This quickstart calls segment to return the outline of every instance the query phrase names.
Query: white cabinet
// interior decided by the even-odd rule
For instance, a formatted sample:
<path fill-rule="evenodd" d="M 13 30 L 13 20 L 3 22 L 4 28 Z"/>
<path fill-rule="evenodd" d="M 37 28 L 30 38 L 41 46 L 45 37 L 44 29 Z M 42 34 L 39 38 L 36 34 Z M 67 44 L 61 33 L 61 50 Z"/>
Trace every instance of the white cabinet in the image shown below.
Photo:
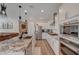
<path fill-rule="evenodd" d="M 60 8 L 59 9 L 59 16 L 60 22 L 64 22 L 66 20 L 73 19 L 71 18 L 78 17 L 79 15 L 79 4 L 75 4 L 71 3 L 72 4 L 62 4 Z"/>
<path fill-rule="evenodd" d="M 60 54 L 59 53 L 60 44 L 59 41 L 58 36 L 49 35 L 48 33 L 42 33 L 42 38 L 47 40 L 47 41 L 56 55 Z"/>
<path fill-rule="evenodd" d="M 59 40 L 57 36 L 52 36 L 51 39 L 51 47 L 56 55 L 60 54 L 59 53 L 59 50 L 60 44 Z"/>
<path fill-rule="evenodd" d="M 59 46 L 60 44 L 57 36 L 53 36 L 48 34 L 49 33 L 43 33 L 43 36 L 42 37 L 46 39 L 49 44 L 56 55 L 60 54 L 59 53 Z M 46 37 L 43 37 L 44 36 Z"/>
<path fill-rule="evenodd" d="M 47 37 L 46 33 L 42 33 L 42 39 L 47 39 Z"/>
<path fill-rule="evenodd" d="M 66 13 L 65 10 L 61 7 L 59 9 L 59 17 L 60 21 L 66 20 L 65 19 L 66 14 L 65 16 Z"/>

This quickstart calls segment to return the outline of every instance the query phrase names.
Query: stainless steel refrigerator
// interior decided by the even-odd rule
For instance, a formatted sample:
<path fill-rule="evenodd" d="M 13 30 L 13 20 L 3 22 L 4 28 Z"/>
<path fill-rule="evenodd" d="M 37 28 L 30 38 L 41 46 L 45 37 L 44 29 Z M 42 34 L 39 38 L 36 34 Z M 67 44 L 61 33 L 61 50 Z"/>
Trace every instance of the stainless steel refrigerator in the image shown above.
<path fill-rule="evenodd" d="M 37 24 L 36 27 L 36 39 L 38 40 L 42 39 L 42 26 L 41 26 Z"/>

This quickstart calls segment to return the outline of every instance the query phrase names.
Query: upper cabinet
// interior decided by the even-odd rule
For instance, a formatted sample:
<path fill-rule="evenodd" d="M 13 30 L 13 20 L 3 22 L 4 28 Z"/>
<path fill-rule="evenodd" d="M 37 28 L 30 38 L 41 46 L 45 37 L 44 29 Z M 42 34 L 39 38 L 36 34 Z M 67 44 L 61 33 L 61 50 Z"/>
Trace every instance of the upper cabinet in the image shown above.
<path fill-rule="evenodd" d="M 79 4 L 75 3 L 77 4 L 73 3 L 68 3 L 70 4 L 66 3 L 64 4 L 62 4 L 59 9 L 59 18 L 61 22 L 65 21 L 66 20 L 72 19 L 79 16 Z"/>

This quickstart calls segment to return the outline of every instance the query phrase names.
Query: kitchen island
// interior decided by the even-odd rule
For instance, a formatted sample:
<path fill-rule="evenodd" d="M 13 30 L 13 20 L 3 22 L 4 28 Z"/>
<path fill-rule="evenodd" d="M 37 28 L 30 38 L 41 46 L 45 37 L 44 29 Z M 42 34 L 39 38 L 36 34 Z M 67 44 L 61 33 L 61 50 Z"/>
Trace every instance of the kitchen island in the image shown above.
<path fill-rule="evenodd" d="M 26 55 L 27 53 L 27 49 L 30 44 L 31 44 L 32 40 L 33 39 L 25 39 L 19 40 L 19 37 L 17 36 L 8 40 L 1 41 L 0 44 L 0 55 Z"/>

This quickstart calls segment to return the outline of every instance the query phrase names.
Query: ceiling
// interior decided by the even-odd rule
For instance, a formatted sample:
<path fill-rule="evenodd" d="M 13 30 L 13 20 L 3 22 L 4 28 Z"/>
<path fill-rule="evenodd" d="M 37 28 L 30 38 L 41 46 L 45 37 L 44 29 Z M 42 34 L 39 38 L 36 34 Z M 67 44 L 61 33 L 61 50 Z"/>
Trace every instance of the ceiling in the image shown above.
<path fill-rule="evenodd" d="M 25 3 L 21 4 L 20 2 L 20 4 L 12 3 L 8 3 L 6 4 L 7 6 L 7 13 L 8 17 L 12 18 L 13 19 L 17 19 L 18 21 L 19 17 L 18 18 L 19 14 L 19 9 L 18 5 L 22 5 L 21 12 L 22 20 L 26 20 L 24 19 L 30 20 L 36 22 L 47 22 L 52 19 L 53 15 L 54 12 L 58 12 L 58 9 L 61 4 L 59 3 Z M 25 15 L 25 11 L 24 13 L 25 9 L 27 11 L 27 15 Z"/>

